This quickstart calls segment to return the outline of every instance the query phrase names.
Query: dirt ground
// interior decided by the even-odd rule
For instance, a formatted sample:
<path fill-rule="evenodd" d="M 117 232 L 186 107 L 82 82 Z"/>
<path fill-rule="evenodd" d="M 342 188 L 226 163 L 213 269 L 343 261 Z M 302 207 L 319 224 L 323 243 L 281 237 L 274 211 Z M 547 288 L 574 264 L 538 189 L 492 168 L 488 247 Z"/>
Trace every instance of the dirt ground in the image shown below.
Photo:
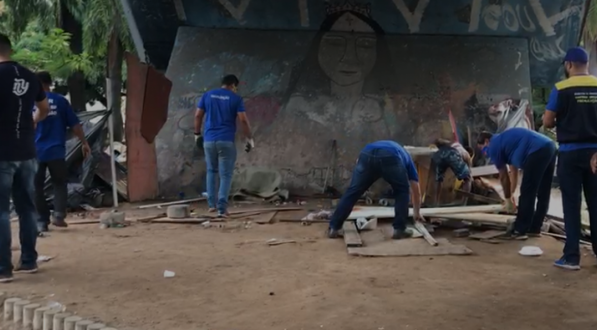
<path fill-rule="evenodd" d="M 465 244 L 476 253 L 472 256 L 413 257 L 399 258 L 360 258 L 347 256 L 343 240 L 331 240 L 323 238 L 324 224 L 307 226 L 291 223 L 277 223 L 227 230 L 189 225 L 136 224 L 122 229 L 99 229 L 97 225 L 76 225 L 63 230 L 56 229 L 38 242 L 38 253 L 56 258 L 40 265 L 39 274 L 18 276 L 13 283 L 3 285 L 0 290 L 16 295 L 44 301 L 58 301 L 81 316 L 96 318 L 120 329 L 301 330 L 313 329 L 374 330 L 434 330 L 438 329 L 463 330 L 532 330 L 590 329 L 597 324 L 595 305 L 597 298 L 597 261 L 588 255 L 583 260 L 583 271 L 568 272 L 553 268 L 552 262 L 560 256 L 562 243 L 548 237 L 530 241 L 546 251 L 541 258 L 525 258 L 516 253 L 524 243 L 512 242 L 497 245 L 452 238 L 452 242 Z M 298 244 L 267 246 L 264 242 L 273 238 L 297 239 Z M 164 270 L 176 272 L 175 278 L 163 278 Z"/>

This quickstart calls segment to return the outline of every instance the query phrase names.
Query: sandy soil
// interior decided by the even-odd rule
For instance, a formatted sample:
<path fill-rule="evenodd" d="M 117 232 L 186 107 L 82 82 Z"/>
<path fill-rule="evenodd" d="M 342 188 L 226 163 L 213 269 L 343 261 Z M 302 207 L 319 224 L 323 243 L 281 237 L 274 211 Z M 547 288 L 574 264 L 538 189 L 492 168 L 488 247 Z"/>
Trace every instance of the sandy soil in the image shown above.
<path fill-rule="evenodd" d="M 247 229 L 205 229 L 200 226 L 180 225 L 136 224 L 128 228 L 103 230 L 94 225 L 80 225 L 53 231 L 50 236 L 39 240 L 39 253 L 57 258 L 41 265 L 39 274 L 18 276 L 13 283 L 2 285 L 0 290 L 43 301 L 57 301 L 66 305 L 69 310 L 85 317 L 94 317 L 120 329 L 301 330 L 313 329 L 376 330 L 434 330 L 438 329 L 463 330 L 532 330 L 590 329 L 597 324 L 595 305 L 597 297 L 597 262 L 587 255 L 583 261 L 584 268 L 579 272 L 567 272 L 554 268 L 551 264 L 560 254 L 562 244 L 547 236 L 532 242 L 547 252 L 540 258 L 524 258 L 517 254 L 521 242 L 494 245 L 458 239 L 450 239 L 465 244 L 476 252 L 474 256 L 390 258 L 356 258 L 347 256 L 343 241 L 323 239 L 325 225 L 301 226 L 297 224 L 278 223 L 271 225 L 253 225 Z M 302 243 L 267 247 L 265 241 L 272 238 L 292 238 Z M 175 271 L 176 277 L 167 279 L 163 277 L 164 270 Z"/>

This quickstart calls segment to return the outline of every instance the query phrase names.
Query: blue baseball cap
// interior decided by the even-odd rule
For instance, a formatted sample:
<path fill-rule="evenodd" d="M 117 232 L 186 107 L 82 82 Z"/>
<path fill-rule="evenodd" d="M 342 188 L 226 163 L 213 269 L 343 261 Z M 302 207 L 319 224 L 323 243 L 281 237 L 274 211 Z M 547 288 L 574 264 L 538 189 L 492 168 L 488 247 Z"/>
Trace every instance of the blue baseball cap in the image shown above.
<path fill-rule="evenodd" d="M 584 48 L 580 47 L 573 47 L 575 48 L 570 48 L 567 52 L 564 58 L 563 62 L 585 63 L 588 63 L 589 59 L 589 56 L 587 52 Z"/>

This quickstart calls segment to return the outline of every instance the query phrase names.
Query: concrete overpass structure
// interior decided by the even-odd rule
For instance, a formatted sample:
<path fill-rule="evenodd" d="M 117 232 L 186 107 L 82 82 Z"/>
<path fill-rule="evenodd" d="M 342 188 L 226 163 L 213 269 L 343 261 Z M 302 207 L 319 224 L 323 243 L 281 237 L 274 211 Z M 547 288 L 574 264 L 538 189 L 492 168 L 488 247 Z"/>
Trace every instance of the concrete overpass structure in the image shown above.
<path fill-rule="evenodd" d="M 280 169 L 286 185 L 297 188 L 322 183 L 330 158 L 331 140 L 338 140 L 336 181 L 339 185 L 348 179 L 358 151 L 368 142 L 380 139 L 394 139 L 405 145 L 426 145 L 439 136 L 451 137 L 454 130 L 462 141 L 481 129 L 498 130 L 504 124 L 529 125 L 524 100 L 530 99 L 531 86 L 549 86 L 562 77 L 561 61 L 567 48 L 578 44 L 587 0 L 377 0 L 368 2 L 357 0 L 123 0 L 139 58 L 165 73 L 173 85 L 168 104 L 168 120 L 155 141 L 160 195 L 174 195 L 180 191 L 198 191 L 203 185 L 204 170 L 203 157 L 193 146 L 193 115 L 197 100 L 204 91 L 218 86 L 221 75 L 235 73 L 243 82 L 240 90 L 254 128 L 257 148 L 249 155 L 239 152 L 239 166 L 264 166 Z"/>

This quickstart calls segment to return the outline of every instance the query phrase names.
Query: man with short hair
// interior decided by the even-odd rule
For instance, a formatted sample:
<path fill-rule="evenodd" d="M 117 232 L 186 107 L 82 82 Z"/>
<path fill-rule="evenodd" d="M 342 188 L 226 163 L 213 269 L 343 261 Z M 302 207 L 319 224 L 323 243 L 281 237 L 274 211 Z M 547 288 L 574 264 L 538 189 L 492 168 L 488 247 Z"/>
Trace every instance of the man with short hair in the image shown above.
<path fill-rule="evenodd" d="M 580 251 L 579 244 L 581 232 L 581 211 L 582 199 L 581 195 L 583 191 L 589 213 L 590 226 L 593 232 L 597 231 L 597 176 L 593 175 L 591 167 L 591 158 L 597 151 L 597 77 L 589 75 L 589 57 L 586 51 L 580 47 L 575 47 L 568 50 L 563 62 L 567 79 L 557 83 L 551 92 L 543 119 L 543 123 L 546 128 L 556 127 L 556 135 L 559 146 L 559 150 L 557 174 L 562 196 L 562 201 L 566 234 L 566 241 L 562 257 L 553 264 L 558 267 L 570 270 L 580 270 Z M 597 235 L 593 234 L 591 238 L 594 253 L 597 254 Z"/>
<path fill-rule="evenodd" d="M 351 213 L 355 204 L 373 183 L 382 177 L 392 188 L 395 200 L 394 210 L 395 214 L 392 239 L 400 239 L 412 236 L 411 232 L 406 231 L 407 220 L 409 215 L 410 189 L 413 194 L 413 217 L 417 220 L 425 220 L 420 214 L 421 197 L 418 174 L 414 163 L 410 155 L 402 146 L 395 142 L 386 140 L 370 143 L 361 151 L 348 188 L 341 198 L 336 209 L 331 217 L 328 232 L 328 238 L 337 238 L 343 235 L 341 231 L 344 223 Z"/>
<path fill-rule="evenodd" d="M 480 148 L 487 148 L 487 153 L 490 159 L 499 171 L 499 176 L 506 200 L 506 209 L 514 212 L 515 204 L 513 194 L 518 184 L 518 171 L 522 169 L 523 175 L 520 191 L 518 210 L 513 227 L 508 233 L 510 239 L 525 240 L 530 236 L 536 237 L 540 236 L 542 225 L 549 208 L 551 188 L 556 160 L 556 147 L 552 140 L 541 134 L 525 128 L 510 128 L 499 134 L 494 134 L 487 132 L 483 132 L 479 135 L 478 142 Z M 512 179 L 507 171 L 511 171 Z"/>
<path fill-rule="evenodd" d="M 37 232 L 36 223 L 38 215 L 35 206 L 34 178 L 37 168 L 35 144 L 35 130 L 34 126 L 45 118 L 49 111 L 49 105 L 42 87 L 34 73 L 17 63 L 11 60 L 11 43 L 7 36 L 0 34 L 0 142 L 0 199 L 0 282 L 9 282 L 13 280 L 13 272 L 33 273 L 37 271 L 37 255 L 36 246 Z M 12 243 L 10 219 L 10 204 L 11 196 L 17 213 L 19 217 L 19 225 L 21 249 L 21 256 L 17 266 L 13 268 L 11 247 Z M 38 109 L 32 115 L 31 110 L 36 104 Z"/>
<path fill-rule="evenodd" d="M 239 119 L 246 139 L 245 151 L 249 152 L 254 146 L 254 141 L 251 132 L 249 121 L 246 114 L 242 97 L 237 94 L 239 79 L 234 75 L 226 75 L 222 80 L 220 88 L 206 92 L 199 101 L 194 120 L 196 147 L 204 149 L 207 168 L 207 189 L 209 212 L 218 211 L 219 218 L 228 216 L 227 207 L 237 153 L 235 144 L 236 126 L 237 117 Z M 219 191 L 216 196 L 216 177 L 219 173 L 220 178 Z M 204 131 L 202 128 L 204 116 L 205 124 Z"/>
<path fill-rule="evenodd" d="M 47 169 L 49 172 L 54 191 L 54 210 L 52 224 L 58 227 L 67 227 L 66 219 L 68 171 L 66 160 L 66 143 L 67 131 L 70 127 L 81 142 L 83 157 L 87 157 L 91 151 L 78 117 L 73 111 L 68 100 L 60 94 L 51 92 L 52 78 L 48 72 L 43 71 L 37 74 L 47 98 L 50 108 L 49 116 L 37 125 L 35 139 L 37 152 L 38 168 L 35 181 L 37 209 L 39 213 L 38 228 L 39 233 L 47 232 L 50 221 L 50 211 L 47 205 L 44 190 Z"/>

